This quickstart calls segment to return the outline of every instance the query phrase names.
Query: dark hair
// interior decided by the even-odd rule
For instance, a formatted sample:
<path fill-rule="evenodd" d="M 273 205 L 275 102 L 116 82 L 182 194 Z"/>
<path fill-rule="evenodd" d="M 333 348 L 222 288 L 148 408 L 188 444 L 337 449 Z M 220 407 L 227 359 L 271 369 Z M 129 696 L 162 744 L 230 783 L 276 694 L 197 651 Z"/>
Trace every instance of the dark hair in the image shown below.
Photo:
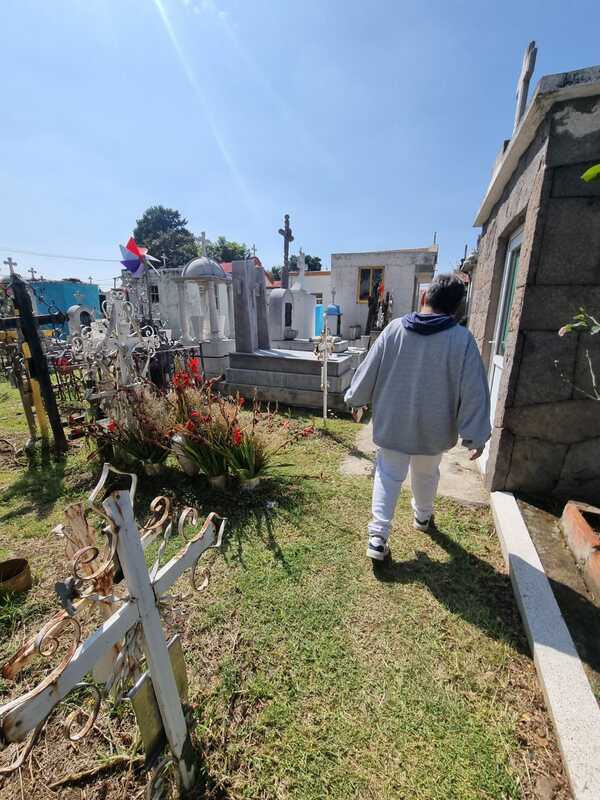
<path fill-rule="evenodd" d="M 462 279 L 456 273 L 438 274 L 432 282 L 426 292 L 426 303 L 436 312 L 452 315 L 458 310 L 465 296 L 465 285 Z"/>

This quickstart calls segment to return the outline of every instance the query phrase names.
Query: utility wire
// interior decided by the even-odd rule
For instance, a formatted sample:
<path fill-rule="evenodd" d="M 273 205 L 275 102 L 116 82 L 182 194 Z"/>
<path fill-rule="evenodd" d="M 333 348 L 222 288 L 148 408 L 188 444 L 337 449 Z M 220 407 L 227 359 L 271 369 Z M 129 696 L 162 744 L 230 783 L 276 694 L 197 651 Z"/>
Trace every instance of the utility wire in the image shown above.
<path fill-rule="evenodd" d="M 110 263 L 120 263 L 120 259 L 111 259 L 91 257 L 69 255 L 48 253 L 35 251 L 18 249 L 0 245 L 0 251 L 10 252 L 18 254 L 52 258 L 56 258 L 80 261 L 86 261 Z"/>

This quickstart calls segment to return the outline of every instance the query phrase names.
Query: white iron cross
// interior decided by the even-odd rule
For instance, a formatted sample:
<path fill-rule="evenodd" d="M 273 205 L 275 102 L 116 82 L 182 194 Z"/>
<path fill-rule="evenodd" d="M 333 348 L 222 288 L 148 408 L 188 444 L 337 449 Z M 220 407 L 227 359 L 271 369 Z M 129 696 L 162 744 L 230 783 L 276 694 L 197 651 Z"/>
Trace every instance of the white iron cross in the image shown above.
<path fill-rule="evenodd" d="M 220 546 L 225 522 L 210 513 L 201 529 L 180 552 L 160 569 L 157 564 L 150 575 L 144 557 L 144 548 L 157 530 L 159 523 L 146 528 L 147 534 L 141 535 L 133 513 L 132 496 L 135 492 L 135 480 L 130 491 L 115 491 L 103 502 L 102 509 L 116 530 L 116 552 L 126 580 L 129 594 L 118 608 L 114 596 L 116 610 L 97 629 L 75 649 L 71 657 L 64 662 L 41 684 L 21 697 L 0 706 L 0 746 L 24 741 L 30 733 L 30 741 L 17 761 L 22 763 L 53 709 L 77 687 L 85 676 L 106 660 L 107 654 L 121 643 L 126 635 L 137 625 L 141 626 L 143 645 L 149 672 L 165 732 L 176 765 L 183 791 L 191 790 L 197 778 L 195 759 L 161 623 L 158 607 L 159 599 L 187 569 L 195 570 L 196 563 L 206 550 Z M 56 620 L 69 622 L 79 627 L 75 618 L 63 612 L 51 620 L 55 628 L 44 627 L 35 641 L 43 640 L 43 630 L 58 639 Z M 178 529 L 182 536 L 185 525 L 190 521 L 195 526 L 198 519 L 196 511 L 188 508 L 180 515 Z M 91 563 L 86 558 L 88 548 L 83 548 L 77 553 L 80 566 Z M 106 604 L 109 598 L 87 594 L 88 598 Z M 93 720 L 85 725 L 86 732 L 92 728 Z M 21 660 L 31 657 L 31 652 L 26 652 Z M 3 772 L 14 771 L 14 764 Z M 163 513 L 161 524 L 167 519 Z M 164 539 L 170 534 L 170 525 Z"/>

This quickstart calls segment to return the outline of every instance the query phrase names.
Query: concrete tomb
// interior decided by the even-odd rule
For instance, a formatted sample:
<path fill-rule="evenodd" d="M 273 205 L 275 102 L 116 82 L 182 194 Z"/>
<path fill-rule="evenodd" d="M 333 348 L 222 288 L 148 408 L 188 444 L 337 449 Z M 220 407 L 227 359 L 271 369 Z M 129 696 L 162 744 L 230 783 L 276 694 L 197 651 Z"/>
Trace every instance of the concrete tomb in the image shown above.
<path fill-rule="evenodd" d="M 231 354 L 229 359 L 230 365 L 226 372 L 227 389 L 245 396 L 297 406 L 320 408 L 322 404 L 321 377 L 321 363 L 313 352 L 287 349 L 283 347 L 271 348 L 268 328 L 264 269 L 256 267 L 252 260 L 233 262 L 232 266 L 236 343 L 236 352 Z M 345 410 L 343 395 L 348 386 L 357 363 L 355 354 L 341 352 L 331 356 L 329 362 L 330 387 L 329 407 Z M 276 304 L 268 306 L 271 320 L 276 309 L 278 316 L 276 320 L 281 326 L 277 331 L 285 327 L 285 302 L 294 302 L 294 296 L 290 290 L 282 290 L 280 295 L 275 296 Z"/>

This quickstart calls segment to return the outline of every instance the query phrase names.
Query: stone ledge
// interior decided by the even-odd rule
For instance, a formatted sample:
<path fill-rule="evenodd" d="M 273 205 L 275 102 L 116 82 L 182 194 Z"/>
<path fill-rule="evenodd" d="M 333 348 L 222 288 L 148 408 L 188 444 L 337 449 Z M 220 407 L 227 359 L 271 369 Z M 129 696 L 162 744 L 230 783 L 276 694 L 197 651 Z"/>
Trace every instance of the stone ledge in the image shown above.
<path fill-rule="evenodd" d="M 303 390 L 236 383 L 228 381 L 223 387 L 223 392 L 234 394 L 238 393 L 245 398 L 251 399 L 255 397 L 262 402 L 278 403 L 296 407 L 322 410 L 323 400 L 322 392 L 318 391 Z M 328 409 L 349 414 L 350 410 L 343 400 L 344 393 L 328 392 Z"/>
<path fill-rule="evenodd" d="M 258 385 L 262 387 L 317 391 L 321 392 L 321 376 L 277 371 L 229 368 L 226 371 L 226 382 L 253 386 Z M 328 388 L 330 392 L 344 392 L 350 385 L 353 373 L 349 370 L 342 375 L 337 377 L 333 376 L 328 378 Z"/>
<path fill-rule="evenodd" d="M 534 661 L 547 706 L 552 719 L 574 800 L 597 800 L 600 796 L 600 710 L 586 676 L 574 644 L 513 494 L 495 491 L 491 495 L 491 504 L 497 531 L 517 602 L 533 655 Z"/>

